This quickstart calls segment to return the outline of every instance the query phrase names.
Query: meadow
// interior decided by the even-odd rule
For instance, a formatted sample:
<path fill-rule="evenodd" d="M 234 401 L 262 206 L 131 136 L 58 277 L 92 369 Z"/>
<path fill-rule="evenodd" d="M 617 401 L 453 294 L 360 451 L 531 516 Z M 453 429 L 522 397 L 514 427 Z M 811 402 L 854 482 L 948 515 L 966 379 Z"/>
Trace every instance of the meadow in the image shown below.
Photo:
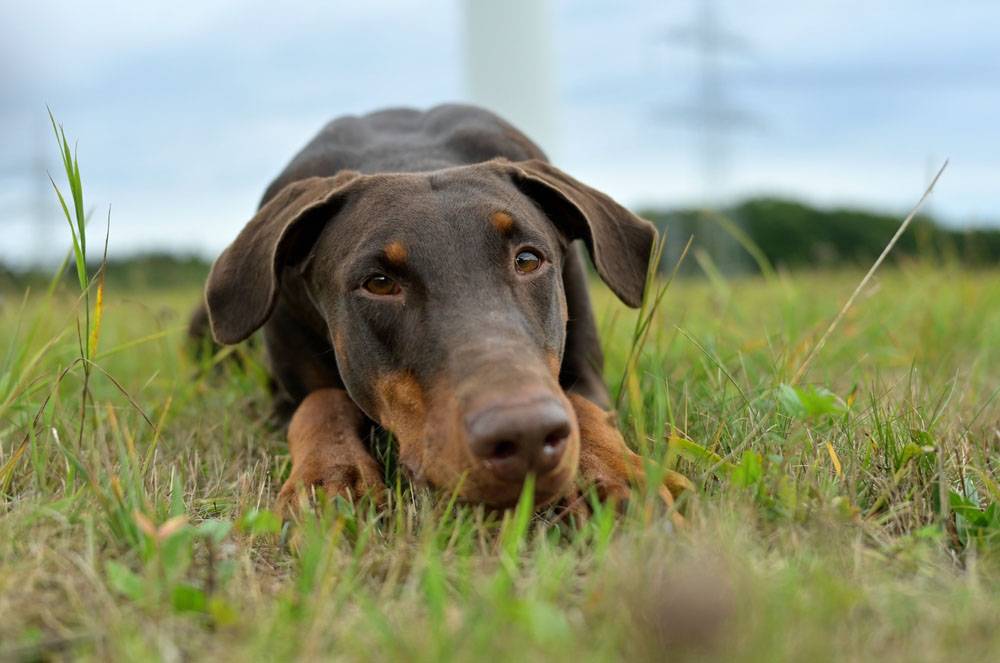
<path fill-rule="evenodd" d="M 85 405 L 78 325 L 84 300 L 68 291 L 3 293 L 0 328 L 4 346 L 0 412 L 0 656 L 18 661 L 67 655 L 98 659 L 479 659 L 571 660 L 716 658 L 729 660 L 990 659 L 1000 652 L 998 567 L 1000 426 L 1000 273 L 912 262 L 885 272 L 863 294 L 797 385 L 789 383 L 805 354 L 859 280 L 859 272 L 802 273 L 716 282 L 678 279 L 668 289 L 628 379 L 621 383 L 635 335 L 635 315 L 596 286 L 610 383 L 621 395 L 621 426 L 654 467 L 671 467 L 689 475 L 698 491 L 681 503 L 689 525 L 675 531 L 661 505 L 639 488 L 625 515 L 596 503 L 587 522 L 569 521 L 553 511 L 534 515 L 527 498 L 516 511 L 497 515 L 412 487 L 389 466 L 394 495 L 385 509 L 338 500 L 284 527 L 268 509 L 289 465 L 282 431 L 270 422 L 265 372 L 257 348 L 237 348 L 244 361 L 195 361 L 186 347 L 183 324 L 199 289 L 106 292 Z"/>
<path fill-rule="evenodd" d="M 262 352 L 253 343 L 196 360 L 185 340 L 186 317 L 201 294 L 198 283 L 157 289 L 124 285 L 76 263 L 76 283 L 0 291 L 0 660 L 566 660 L 996 660 L 1000 653 L 1000 478 L 1000 270 L 970 270 L 955 262 L 905 259 L 885 268 L 865 288 L 821 349 L 812 349 L 864 275 L 860 270 L 771 272 L 759 277 L 678 278 L 640 312 L 627 310 L 596 282 L 594 292 L 606 355 L 606 374 L 627 439 L 647 460 L 650 474 L 667 467 L 687 474 L 697 488 L 678 502 L 687 524 L 677 529 L 654 489 L 638 485 L 624 512 L 593 500 L 587 519 L 568 518 L 556 508 L 536 514 L 528 491 L 515 510 L 497 514 L 409 484 L 393 465 L 392 445 L 379 446 L 392 492 L 386 506 L 336 499 L 284 523 L 269 509 L 290 465 L 283 432 L 271 419 Z M 86 238 L 71 161 L 67 213 L 80 255 Z"/>

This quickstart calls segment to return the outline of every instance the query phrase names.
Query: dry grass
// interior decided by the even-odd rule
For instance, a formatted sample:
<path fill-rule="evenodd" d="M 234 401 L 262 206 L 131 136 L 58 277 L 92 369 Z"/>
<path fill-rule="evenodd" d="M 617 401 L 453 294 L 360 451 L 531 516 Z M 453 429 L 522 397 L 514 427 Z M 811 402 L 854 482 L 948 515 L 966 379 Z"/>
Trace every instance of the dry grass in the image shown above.
<path fill-rule="evenodd" d="M 997 467 L 1000 445 L 1000 281 L 996 272 L 970 273 L 950 265 L 910 264 L 878 277 L 847 314 L 797 390 L 786 384 L 860 275 L 852 273 L 801 274 L 731 281 L 722 289 L 697 281 L 675 282 L 651 322 L 646 346 L 624 386 L 622 419 L 631 442 L 657 466 L 677 467 L 695 480 L 700 493 L 687 503 L 690 531 L 672 533 L 655 501 L 640 495 L 624 518 L 600 508 L 581 528 L 523 511 L 500 517 L 410 488 L 400 477 L 398 496 L 386 511 L 339 502 L 292 530 L 277 534 L 266 511 L 288 467 L 282 435 L 267 424 L 268 404 L 257 350 L 243 348 L 246 369 L 200 370 L 183 348 L 183 320 L 198 292 L 107 292 L 82 436 L 80 426 L 82 374 L 75 328 L 82 301 L 71 294 L 2 294 L 0 337 L 5 340 L 0 413 L 0 657 L 156 658 L 523 659 L 709 658 L 750 660 L 995 658 L 998 651 Z M 610 377 L 622 376 L 635 336 L 634 315 L 597 290 Z"/>

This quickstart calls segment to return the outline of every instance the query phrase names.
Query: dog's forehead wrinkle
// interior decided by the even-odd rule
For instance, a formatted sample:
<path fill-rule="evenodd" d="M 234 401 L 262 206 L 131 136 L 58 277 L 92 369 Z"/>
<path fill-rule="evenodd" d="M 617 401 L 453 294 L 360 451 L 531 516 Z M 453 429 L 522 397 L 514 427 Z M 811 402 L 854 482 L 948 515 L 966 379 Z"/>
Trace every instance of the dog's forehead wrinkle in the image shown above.
<path fill-rule="evenodd" d="M 450 169 L 443 171 L 421 174 L 398 174 L 378 176 L 353 210 L 355 216 L 367 220 L 380 220 L 381 224 L 414 229 L 422 234 L 436 229 L 468 232 L 473 224 L 481 224 L 500 210 L 519 223 L 531 223 L 544 222 L 544 217 L 530 200 L 510 183 L 475 169 Z"/>

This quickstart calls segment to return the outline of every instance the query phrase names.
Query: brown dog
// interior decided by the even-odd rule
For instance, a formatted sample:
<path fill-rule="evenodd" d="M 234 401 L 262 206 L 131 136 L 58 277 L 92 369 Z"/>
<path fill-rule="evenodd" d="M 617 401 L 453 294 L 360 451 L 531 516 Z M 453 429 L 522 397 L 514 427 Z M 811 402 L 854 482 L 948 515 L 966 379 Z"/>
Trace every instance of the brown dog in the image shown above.
<path fill-rule="evenodd" d="M 293 468 L 280 496 L 287 499 L 301 486 L 322 486 L 328 494 L 380 491 L 382 472 L 363 441 L 373 421 L 395 434 L 400 461 L 413 478 L 459 494 L 464 500 L 502 507 L 515 503 L 527 474 L 534 474 L 538 505 L 574 495 L 579 486 L 597 485 L 601 495 L 622 497 L 641 472 L 640 458 L 628 449 L 607 412 L 609 397 L 601 376 L 602 356 L 589 299 L 584 265 L 572 241 L 582 239 L 602 279 L 630 307 L 640 304 L 656 230 L 612 200 L 549 165 L 540 149 L 519 131 L 489 112 L 468 106 L 444 105 L 425 112 L 397 109 L 335 120 L 307 145 L 268 188 L 258 213 L 217 260 L 208 279 L 205 300 L 214 338 L 225 345 L 243 341 L 261 326 L 278 394 L 296 407 L 288 432 Z"/>

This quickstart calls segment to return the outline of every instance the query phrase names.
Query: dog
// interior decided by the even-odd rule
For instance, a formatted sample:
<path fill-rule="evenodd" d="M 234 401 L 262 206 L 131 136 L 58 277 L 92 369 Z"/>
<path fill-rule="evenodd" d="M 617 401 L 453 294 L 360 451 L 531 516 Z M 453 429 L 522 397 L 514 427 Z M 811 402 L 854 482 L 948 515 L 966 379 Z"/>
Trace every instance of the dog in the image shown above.
<path fill-rule="evenodd" d="M 599 276 L 624 303 L 635 308 L 642 302 L 648 266 L 657 237 L 655 228 L 608 197 L 553 167 L 538 146 L 496 114 L 473 106 L 449 104 L 427 110 L 393 109 L 333 120 L 295 157 L 266 190 L 258 211 L 213 265 L 205 287 L 204 312 L 216 343 L 237 344 L 261 329 L 277 398 L 294 406 L 287 433 L 293 468 L 278 497 L 284 505 L 302 488 L 321 487 L 327 495 L 382 494 L 384 474 L 364 441 L 373 424 L 393 433 L 400 463 L 414 481 L 455 493 L 464 501 L 503 509 L 517 503 L 527 476 L 533 474 L 536 506 L 578 498 L 592 485 L 601 499 L 626 499 L 634 482 L 642 480 L 642 463 L 617 430 L 602 372 L 602 358 L 580 245 L 585 247 Z M 688 485 L 681 475 L 671 473 L 659 491 L 668 502 Z"/>

